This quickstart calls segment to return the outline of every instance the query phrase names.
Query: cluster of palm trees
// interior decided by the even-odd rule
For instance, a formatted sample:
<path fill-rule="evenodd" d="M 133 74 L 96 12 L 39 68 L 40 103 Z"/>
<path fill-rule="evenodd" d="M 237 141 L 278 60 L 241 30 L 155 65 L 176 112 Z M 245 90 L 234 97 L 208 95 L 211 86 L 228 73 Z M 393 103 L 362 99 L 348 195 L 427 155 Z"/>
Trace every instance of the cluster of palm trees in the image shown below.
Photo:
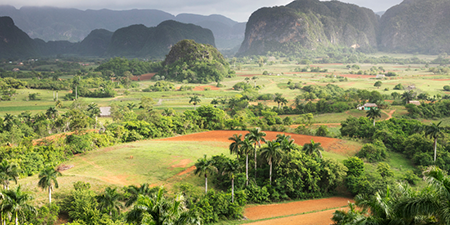
<path fill-rule="evenodd" d="M 359 195 L 355 198 L 356 204 L 350 203 L 348 211 L 340 210 L 335 212 L 333 218 L 334 224 L 340 225 L 349 224 L 371 224 L 375 225 L 382 224 L 450 224 L 450 177 L 439 168 L 433 166 L 424 172 L 424 178 L 428 185 L 421 190 L 417 190 L 404 183 L 398 183 L 396 188 L 388 187 L 386 191 L 377 193 L 373 196 L 369 196 Z"/>
<path fill-rule="evenodd" d="M 3 225 L 8 219 L 10 222 L 14 219 L 16 225 L 19 223 L 19 218 L 27 212 L 35 213 L 36 209 L 29 203 L 33 199 L 31 194 L 23 191 L 20 185 L 13 189 L 10 189 L 10 182 L 13 181 L 17 184 L 20 170 L 16 165 L 5 160 L 0 163 L 0 181 L 3 186 L 3 189 L 0 193 L 0 219 Z M 47 167 L 40 172 L 38 186 L 44 189 L 48 189 L 49 197 L 49 204 L 51 204 L 51 192 L 54 186 L 58 188 L 57 176 L 62 175 L 52 167 Z"/>
<path fill-rule="evenodd" d="M 275 140 L 269 141 L 265 140 L 266 133 L 262 132 L 260 128 L 255 128 L 251 130 L 244 136 L 241 134 L 235 134 L 229 138 L 232 142 L 229 146 L 230 154 L 236 154 L 237 158 L 236 160 L 230 159 L 225 163 L 225 168 L 219 171 L 215 161 L 212 159 L 208 159 L 206 155 L 202 158 L 197 160 L 195 174 L 204 175 L 205 179 L 205 192 L 207 192 L 208 182 L 208 174 L 219 172 L 229 175 L 232 183 L 232 201 L 234 201 L 234 179 L 237 173 L 240 173 L 241 168 L 239 158 L 245 156 L 245 168 L 246 186 L 249 186 L 249 155 L 254 153 L 254 176 L 256 181 L 257 176 L 258 160 L 258 155 L 267 162 L 269 166 L 269 181 L 272 185 L 272 175 L 273 165 L 279 163 L 286 155 L 288 153 L 295 150 L 299 150 L 299 146 L 294 143 L 294 140 L 284 134 L 278 134 Z M 320 143 L 315 143 L 312 139 L 310 143 L 306 143 L 301 150 L 310 155 L 315 155 L 320 158 L 322 158 L 321 150 L 323 150 Z M 261 142 L 266 143 L 261 146 Z"/>

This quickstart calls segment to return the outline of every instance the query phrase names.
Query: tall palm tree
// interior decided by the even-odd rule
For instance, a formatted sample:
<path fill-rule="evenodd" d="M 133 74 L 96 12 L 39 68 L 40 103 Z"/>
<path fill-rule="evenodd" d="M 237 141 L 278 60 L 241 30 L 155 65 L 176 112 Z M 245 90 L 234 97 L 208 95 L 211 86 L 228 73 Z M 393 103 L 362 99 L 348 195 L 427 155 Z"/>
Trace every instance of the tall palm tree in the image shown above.
<path fill-rule="evenodd" d="M 402 98 L 405 102 L 407 105 L 411 100 L 415 99 L 414 98 L 415 93 L 411 90 L 409 91 L 405 91 L 401 96 Z"/>
<path fill-rule="evenodd" d="M 195 108 L 197 104 L 201 102 L 201 99 L 197 96 L 192 96 L 194 97 L 190 97 L 190 99 L 189 103 L 192 103 L 194 106 Z"/>
<path fill-rule="evenodd" d="M 287 100 L 283 97 L 282 98 L 282 94 L 278 93 L 274 94 L 276 95 L 274 99 L 274 102 L 277 102 L 278 106 L 278 111 L 280 108 L 280 104 L 286 102 L 287 104 Z"/>
<path fill-rule="evenodd" d="M 9 163 L 8 161 L 4 159 L 0 164 L 0 181 L 3 186 L 3 187 L 5 190 L 9 189 L 9 185 L 10 181 L 14 181 L 17 185 L 17 180 L 19 176 L 20 170 L 17 165 L 13 163 Z"/>
<path fill-rule="evenodd" d="M 437 124 L 433 123 L 429 126 L 426 126 L 425 133 L 426 136 L 434 139 L 434 161 L 436 161 L 437 153 L 437 139 L 441 137 L 443 137 L 443 132 L 445 129 L 444 127 L 440 127 L 442 121 Z"/>
<path fill-rule="evenodd" d="M 97 119 L 101 112 L 97 104 L 95 103 L 90 103 L 87 110 L 90 114 L 90 115 L 91 118 L 95 117 L 95 129 L 97 124 Z"/>
<path fill-rule="evenodd" d="M 254 142 L 254 160 L 255 166 L 254 164 L 255 174 L 255 180 L 257 176 L 257 147 L 256 149 L 257 143 L 260 148 L 261 148 L 261 141 L 266 142 L 265 138 L 264 138 L 266 135 L 267 134 L 263 132 L 262 133 L 260 128 L 255 128 L 251 130 L 245 136 L 245 137 Z"/>
<path fill-rule="evenodd" d="M 125 205 L 127 207 L 131 206 L 131 205 L 137 201 L 139 195 L 150 196 L 150 195 L 155 193 L 155 189 L 151 188 L 150 188 L 148 183 L 144 183 L 139 187 L 132 185 L 127 187 L 126 191 L 129 195 L 130 196 L 126 202 Z"/>
<path fill-rule="evenodd" d="M 253 149 L 253 141 L 246 137 L 241 143 L 241 145 L 240 152 L 246 155 L 246 186 L 248 186 L 249 179 L 248 176 L 248 161 L 249 155 Z"/>
<path fill-rule="evenodd" d="M 15 224 L 18 225 L 19 223 L 19 217 L 20 215 L 24 217 L 25 217 L 25 213 L 28 212 L 36 213 L 36 209 L 31 205 L 28 203 L 33 199 L 31 195 L 21 190 L 21 186 L 19 185 L 16 189 L 8 190 L 2 192 L 3 197 L 2 206 L 3 213 L 6 213 L 10 215 L 10 218 L 14 218 L 15 220 Z"/>
<path fill-rule="evenodd" d="M 270 175 L 269 173 L 270 179 L 270 185 L 272 181 L 272 171 L 273 163 L 277 163 L 282 160 L 283 154 L 283 153 L 280 148 L 280 143 L 272 141 L 268 141 L 266 146 L 264 146 L 261 150 L 260 155 L 267 160 L 268 163 L 270 168 Z"/>
<path fill-rule="evenodd" d="M 235 160 L 228 160 L 228 161 L 225 165 L 225 170 L 224 172 L 231 178 L 232 184 L 232 202 L 234 202 L 234 182 L 235 176 L 238 172 L 239 173 L 240 168 L 240 164 L 239 161 Z"/>
<path fill-rule="evenodd" d="M 252 79 L 254 82 L 254 87 L 256 90 L 256 80 L 259 79 L 257 76 L 253 76 Z"/>
<path fill-rule="evenodd" d="M 207 159 L 207 157 L 208 156 L 204 155 L 204 158 L 200 158 L 195 165 L 196 169 L 194 172 L 197 175 L 204 175 L 205 179 L 205 193 L 207 193 L 207 175 L 210 174 L 211 174 L 217 171 L 217 168 L 214 167 L 214 161 L 212 160 Z"/>
<path fill-rule="evenodd" d="M 58 110 L 54 107 L 49 107 L 51 108 L 47 109 L 46 113 L 45 113 L 48 119 L 55 119 L 53 118 L 57 117 L 58 113 Z"/>
<path fill-rule="evenodd" d="M 63 175 L 58 171 L 53 168 L 54 167 L 48 166 L 50 167 L 47 167 L 39 173 L 39 179 L 38 186 L 44 189 L 48 188 L 49 200 L 49 204 L 51 204 L 51 193 L 53 189 L 53 184 L 57 189 L 59 186 L 57 181 L 57 177 Z"/>
<path fill-rule="evenodd" d="M 109 216 L 112 216 L 114 211 L 114 215 L 120 214 L 120 209 L 124 207 L 120 201 L 119 202 L 121 195 L 117 192 L 117 188 L 115 188 L 107 187 L 103 193 L 97 196 L 97 200 L 99 204 L 99 207 L 101 211 L 107 211 L 109 214 Z"/>
<path fill-rule="evenodd" d="M 368 118 L 373 120 L 373 124 L 375 127 L 375 119 L 377 118 L 381 118 L 381 110 L 377 108 L 372 108 L 374 107 L 370 108 L 370 110 L 366 112 L 366 114 Z"/>
<path fill-rule="evenodd" d="M 133 110 L 137 105 L 134 103 L 132 102 L 127 104 L 127 108 L 130 110 Z"/>
<path fill-rule="evenodd" d="M 278 134 L 275 141 L 279 143 L 280 143 L 280 148 L 285 152 L 290 152 L 296 149 L 297 147 L 295 144 L 293 139 L 291 139 L 291 136 L 287 136 L 284 134 Z"/>
<path fill-rule="evenodd" d="M 228 140 L 233 141 L 229 146 L 230 154 L 236 154 L 238 158 L 239 158 L 241 146 L 242 144 L 242 134 L 233 134 L 233 136 L 228 138 Z"/>
<path fill-rule="evenodd" d="M 324 150 L 320 143 L 316 143 L 312 140 L 311 139 L 311 143 L 305 143 L 302 149 L 304 151 L 308 154 L 311 155 L 316 154 L 318 157 L 323 158 L 321 151 L 323 151 Z"/>
<path fill-rule="evenodd" d="M 428 188 L 418 196 L 412 196 L 401 201 L 397 207 L 398 212 L 406 218 L 409 218 L 419 216 L 431 216 L 436 218 L 438 222 L 437 224 L 450 224 L 450 205 L 447 203 L 450 202 L 450 177 L 442 170 L 435 166 L 430 166 L 424 173 L 425 180 L 428 184 Z"/>
<path fill-rule="evenodd" d="M 139 195 L 136 203 L 131 211 L 127 215 L 126 219 L 128 223 L 143 224 L 149 224 L 160 225 L 173 224 L 177 225 L 186 224 L 200 224 L 201 221 L 197 215 L 187 210 L 184 204 L 184 198 L 180 195 L 172 202 L 164 197 L 164 189 L 160 188 L 156 194 L 150 197 L 142 195 Z"/>

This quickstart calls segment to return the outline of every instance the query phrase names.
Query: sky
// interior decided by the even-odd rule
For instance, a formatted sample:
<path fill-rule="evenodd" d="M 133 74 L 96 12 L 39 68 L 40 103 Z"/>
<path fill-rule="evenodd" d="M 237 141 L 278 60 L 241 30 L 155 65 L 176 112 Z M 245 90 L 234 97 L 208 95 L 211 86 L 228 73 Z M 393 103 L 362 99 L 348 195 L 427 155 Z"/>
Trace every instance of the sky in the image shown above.
<path fill-rule="evenodd" d="M 88 9 L 108 9 L 115 10 L 138 9 L 158 9 L 176 15 L 180 13 L 191 13 L 205 15 L 216 14 L 220 14 L 239 22 L 243 22 L 247 21 L 251 14 L 258 9 L 262 7 L 268 7 L 286 5 L 294 0 L 164 0 L 89 0 L 0 0 L 0 5 L 11 5 L 17 8 L 24 6 L 51 6 L 63 8 L 75 8 L 83 10 Z M 342 2 L 352 3 L 364 7 L 372 9 L 374 12 L 385 11 L 389 8 L 401 2 L 403 0 L 342 0 Z"/>

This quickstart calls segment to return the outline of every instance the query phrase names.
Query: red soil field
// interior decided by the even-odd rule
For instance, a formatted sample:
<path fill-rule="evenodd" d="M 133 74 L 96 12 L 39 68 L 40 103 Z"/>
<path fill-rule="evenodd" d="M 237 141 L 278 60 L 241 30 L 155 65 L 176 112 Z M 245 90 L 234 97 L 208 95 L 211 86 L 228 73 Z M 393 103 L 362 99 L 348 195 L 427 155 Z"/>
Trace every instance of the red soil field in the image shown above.
<path fill-rule="evenodd" d="M 433 79 L 431 80 L 440 81 L 450 81 L 450 79 Z"/>
<path fill-rule="evenodd" d="M 335 208 L 339 207 L 343 207 L 347 205 L 349 201 L 354 201 L 350 198 L 338 197 L 333 197 L 331 198 L 309 200 L 294 202 L 279 204 L 262 205 L 249 207 L 245 209 L 244 214 L 245 217 L 251 220 L 256 220 L 284 216 L 293 215 L 303 213 Z"/>
<path fill-rule="evenodd" d="M 149 73 L 147 74 L 143 74 L 139 76 L 135 76 L 131 78 L 134 82 L 135 81 L 141 80 L 140 81 L 150 80 L 156 73 Z M 140 76 L 140 80 L 139 78 Z"/>
<path fill-rule="evenodd" d="M 261 221 L 252 223 L 248 223 L 248 224 L 255 225 L 273 225 L 277 224 L 290 225 L 327 225 L 332 224 L 332 219 L 331 221 L 332 214 L 337 210 L 335 209 L 332 210 L 322 211 L 314 213 L 300 215 L 269 220 Z"/>
<path fill-rule="evenodd" d="M 374 78 L 377 76 L 371 75 L 367 75 L 351 74 L 337 74 L 337 76 L 340 76 L 350 78 Z"/>
<path fill-rule="evenodd" d="M 207 88 L 208 87 L 212 90 L 217 90 L 221 89 L 215 86 L 209 85 L 205 85 L 207 86 L 198 86 L 194 87 L 194 89 L 192 90 L 197 91 L 204 91 L 206 87 Z"/>
<path fill-rule="evenodd" d="M 244 74 L 242 75 L 238 75 L 236 76 L 246 77 L 251 77 L 260 75 L 258 74 Z"/>
<path fill-rule="evenodd" d="M 296 144 L 303 146 L 306 143 L 310 143 L 311 139 L 312 141 L 321 143 L 321 146 L 327 151 L 334 152 L 339 154 L 350 155 L 355 153 L 359 150 L 358 146 L 347 145 L 345 140 L 335 139 L 331 138 L 323 137 L 312 136 L 289 133 L 268 131 L 263 131 L 268 135 L 264 138 L 267 140 L 272 140 L 276 139 L 276 134 L 283 134 L 290 135 Z M 242 134 L 243 136 L 249 132 L 247 131 L 234 131 L 213 131 L 191 134 L 180 136 L 172 137 L 159 140 L 162 141 L 194 141 L 217 142 L 226 142 L 231 143 L 231 141 L 227 139 L 235 134 Z"/>

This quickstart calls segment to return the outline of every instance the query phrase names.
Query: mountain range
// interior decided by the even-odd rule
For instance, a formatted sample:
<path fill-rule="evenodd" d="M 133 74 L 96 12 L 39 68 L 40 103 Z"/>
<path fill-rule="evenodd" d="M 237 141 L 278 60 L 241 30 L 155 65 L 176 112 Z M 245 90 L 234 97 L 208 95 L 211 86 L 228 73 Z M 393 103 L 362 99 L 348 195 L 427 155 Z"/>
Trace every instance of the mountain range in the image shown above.
<path fill-rule="evenodd" d="M 176 16 L 160 10 L 148 9 L 143 9 L 123 10 L 119 11 L 106 9 L 98 10 L 83 10 L 67 8 L 43 7 L 24 7 L 17 9 L 12 6 L 4 5 L 0 7 L 0 16 L 7 16 L 13 19 L 16 25 L 32 38 L 38 38 L 47 41 L 59 41 L 63 40 L 73 42 L 81 42 L 92 31 L 98 29 L 104 29 L 113 32 L 121 28 L 136 24 L 141 24 L 147 27 L 154 27 L 164 21 L 171 20 L 177 21 L 183 23 L 191 23 L 211 30 L 215 37 L 215 41 L 219 49 L 229 49 L 234 48 L 240 45 L 244 37 L 245 27 L 245 23 L 240 23 L 221 15 L 211 15 L 207 16 L 192 14 L 180 14 Z"/>
<path fill-rule="evenodd" d="M 63 54 L 99 57 L 112 57 L 116 56 L 123 57 L 163 58 L 170 50 L 170 48 L 178 42 L 185 39 L 191 39 L 198 43 L 207 44 L 211 45 L 215 47 L 215 43 L 213 33 L 209 30 L 193 24 L 186 24 L 171 20 L 163 21 L 155 27 L 147 27 L 143 25 L 133 25 L 119 29 L 113 32 L 102 29 L 93 30 L 83 41 L 74 43 L 67 41 L 50 41 L 46 42 L 40 39 L 32 39 L 24 32 L 15 25 L 13 20 L 9 17 L 0 17 L 0 58 L 10 58 L 31 57 L 48 56 L 52 57 Z"/>
<path fill-rule="evenodd" d="M 336 1 L 296 0 L 285 6 L 267 7 L 259 9 L 252 14 L 247 23 L 239 23 L 220 15 L 205 16 L 190 14 L 180 14 L 176 16 L 157 10 L 127 10 L 123 11 L 62 9 L 46 7 L 24 7 L 18 10 L 10 6 L 0 6 L 0 15 L 11 15 L 0 19 L 0 57 L 13 57 L 37 55 L 71 54 L 90 56 L 101 56 L 152 57 L 161 58 L 169 52 L 171 46 L 181 39 L 193 39 L 197 42 L 212 45 L 222 49 L 229 49 L 240 45 L 238 56 L 265 54 L 269 52 L 280 52 L 290 55 L 294 54 L 299 55 L 304 50 L 313 50 L 338 47 L 344 47 L 371 51 L 378 50 L 389 52 L 437 54 L 450 52 L 450 0 L 406 0 L 382 13 L 375 14 L 372 10 L 355 5 Z"/>

